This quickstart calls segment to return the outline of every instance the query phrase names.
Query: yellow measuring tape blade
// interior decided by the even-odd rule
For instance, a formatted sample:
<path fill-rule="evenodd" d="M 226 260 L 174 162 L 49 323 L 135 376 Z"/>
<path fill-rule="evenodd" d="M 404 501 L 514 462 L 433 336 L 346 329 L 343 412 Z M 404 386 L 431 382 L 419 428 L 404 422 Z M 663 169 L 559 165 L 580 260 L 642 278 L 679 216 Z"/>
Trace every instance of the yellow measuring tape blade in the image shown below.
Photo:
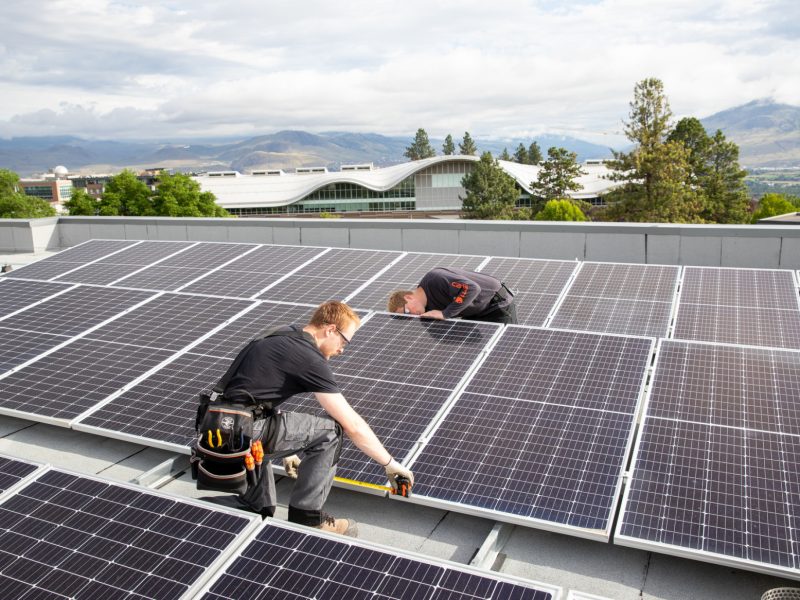
<path fill-rule="evenodd" d="M 391 491 L 391 487 L 381 485 L 344 478 L 336 476 L 335 480 L 342 483 L 375 489 L 386 491 Z"/>

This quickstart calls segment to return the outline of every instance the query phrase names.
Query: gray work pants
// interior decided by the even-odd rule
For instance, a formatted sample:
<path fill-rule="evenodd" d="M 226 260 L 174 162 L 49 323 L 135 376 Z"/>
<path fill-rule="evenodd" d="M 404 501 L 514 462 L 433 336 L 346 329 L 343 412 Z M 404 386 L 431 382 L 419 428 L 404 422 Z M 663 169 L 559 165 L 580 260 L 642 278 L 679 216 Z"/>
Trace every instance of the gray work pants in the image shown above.
<path fill-rule="evenodd" d="M 331 418 L 291 412 L 280 412 L 268 418 L 255 423 L 253 439 L 261 439 L 264 447 L 265 459 L 256 485 L 250 487 L 239 499 L 246 507 L 265 516 L 273 516 L 276 504 L 276 493 L 271 460 L 302 453 L 302 459 L 289 503 L 289 521 L 312 526 L 322 524 L 322 508 L 329 494 L 335 473 L 335 465 L 338 460 L 342 441 L 342 428 Z"/>

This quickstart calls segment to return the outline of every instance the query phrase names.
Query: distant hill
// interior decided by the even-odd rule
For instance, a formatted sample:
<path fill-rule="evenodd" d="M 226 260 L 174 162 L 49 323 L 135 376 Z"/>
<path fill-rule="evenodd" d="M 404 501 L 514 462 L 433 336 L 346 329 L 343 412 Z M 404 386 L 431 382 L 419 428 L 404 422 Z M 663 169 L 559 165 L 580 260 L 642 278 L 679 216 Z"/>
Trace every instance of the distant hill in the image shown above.
<path fill-rule="evenodd" d="M 740 164 L 745 167 L 800 167 L 800 107 L 776 103 L 768 99 L 759 99 L 744 105 L 722 111 L 700 120 L 711 136 L 719 128 L 728 139 L 737 143 L 740 148 Z"/>
<path fill-rule="evenodd" d="M 392 137 L 369 133 L 328 132 L 317 134 L 300 131 L 283 131 L 233 142 L 206 141 L 178 144 L 84 140 L 74 136 L 0 139 L 0 167 L 12 170 L 24 177 L 45 172 L 58 165 L 65 165 L 70 172 L 97 173 L 116 172 L 126 167 L 137 169 L 161 167 L 190 171 L 233 169 L 242 172 L 265 168 L 291 170 L 300 166 L 324 166 L 336 171 L 341 165 L 371 162 L 378 166 L 386 166 L 407 161 L 403 154 L 413 137 Z M 550 146 L 561 146 L 577 153 L 579 160 L 610 157 L 610 149 L 570 137 L 544 135 L 536 138 L 544 154 Z M 506 147 L 512 155 L 519 143 L 529 146 L 533 139 L 486 140 L 475 139 L 479 152 L 490 151 L 498 157 Z M 443 139 L 431 139 L 431 145 L 440 154 Z"/>

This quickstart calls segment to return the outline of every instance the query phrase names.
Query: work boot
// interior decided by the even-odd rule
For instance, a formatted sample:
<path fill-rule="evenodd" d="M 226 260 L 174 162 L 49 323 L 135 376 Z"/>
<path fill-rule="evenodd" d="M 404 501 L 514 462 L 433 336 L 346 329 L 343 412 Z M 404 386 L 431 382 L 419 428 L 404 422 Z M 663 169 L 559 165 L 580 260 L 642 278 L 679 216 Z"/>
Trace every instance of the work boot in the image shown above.
<path fill-rule="evenodd" d="M 326 513 L 322 513 L 323 521 L 320 525 L 315 527 L 323 531 L 336 533 L 342 535 L 353 537 L 357 537 L 358 533 L 358 529 L 357 524 L 354 520 L 345 518 L 337 519 Z"/>

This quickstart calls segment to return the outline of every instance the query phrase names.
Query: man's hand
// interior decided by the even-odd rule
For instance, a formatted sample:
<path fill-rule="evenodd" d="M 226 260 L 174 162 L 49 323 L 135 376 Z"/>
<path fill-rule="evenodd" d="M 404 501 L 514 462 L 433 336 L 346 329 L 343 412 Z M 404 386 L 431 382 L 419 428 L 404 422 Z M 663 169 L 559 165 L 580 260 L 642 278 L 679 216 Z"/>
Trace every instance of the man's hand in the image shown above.
<path fill-rule="evenodd" d="M 386 474 L 389 481 L 393 488 L 396 489 L 396 484 L 395 477 L 399 475 L 408 479 L 412 488 L 414 484 L 414 475 L 409 469 L 403 466 L 394 459 L 393 458 L 385 468 Z"/>
<path fill-rule="evenodd" d="M 419 316 L 422 318 L 427 318 L 441 320 L 445 318 L 441 310 L 432 310 L 424 313 Z"/>
<path fill-rule="evenodd" d="M 287 476 L 293 479 L 296 479 L 298 475 L 298 469 L 302 460 L 296 455 L 294 455 L 283 458 L 283 467 L 285 471 Z"/>

